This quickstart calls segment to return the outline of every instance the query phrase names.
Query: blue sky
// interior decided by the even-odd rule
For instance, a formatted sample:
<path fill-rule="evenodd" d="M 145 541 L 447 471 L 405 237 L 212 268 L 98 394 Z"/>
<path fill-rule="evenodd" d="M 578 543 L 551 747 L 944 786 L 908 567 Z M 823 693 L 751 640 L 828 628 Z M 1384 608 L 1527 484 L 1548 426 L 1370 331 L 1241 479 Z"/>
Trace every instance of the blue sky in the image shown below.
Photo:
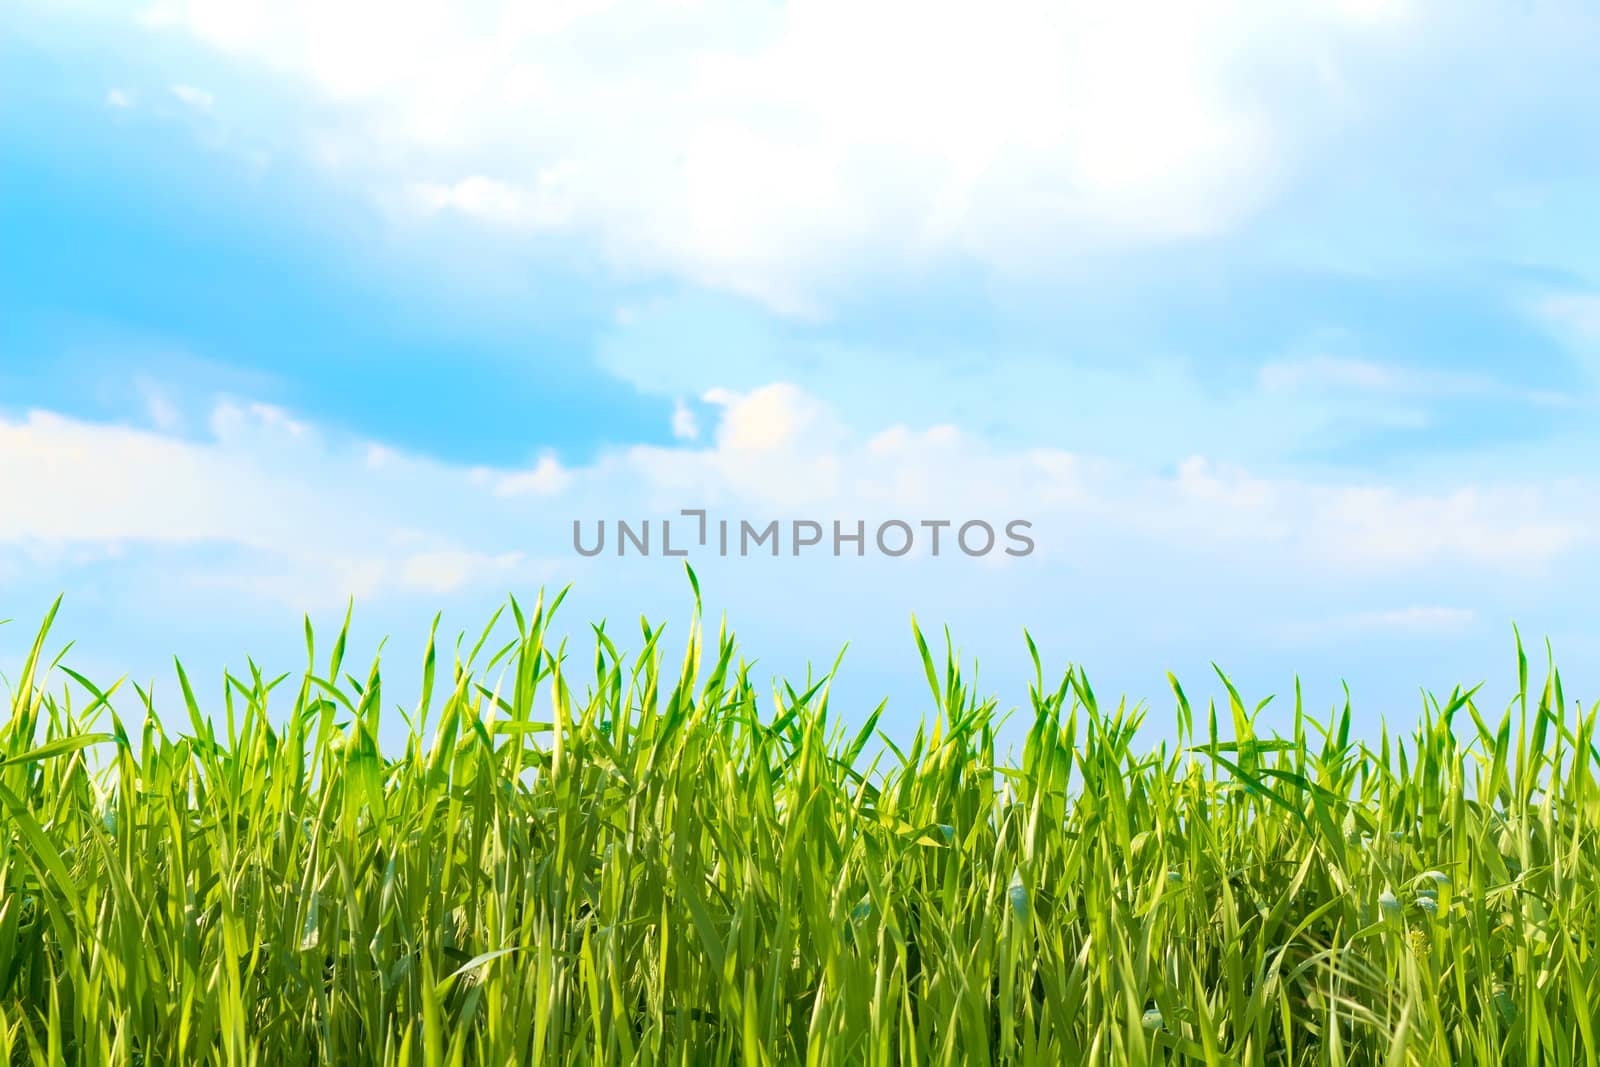
<path fill-rule="evenodd" d="M 1600 15 L 1581 3 L 1452 6 L 1404 0 L 1215 5 L 935 4 L 588 2 L 517 6 L 161 0 L 149 5 L 24 3 L 0 52 L 0 587 L 0 663 L 15 663 L 30 624 L 62 590 L 75 662 L 99 676 L 165 677 L 171 654 L 208 666 L 298 662 L 300 613 L 328 625 L 355 595 L 358 645 L 411 656 L 440 608 L 450 629 L 475 629 L 507 592 L 575 582 L 567 623 L 686 618 L 687 588 L 676 560 L 580 560 L 569 548 L 572 519 L 661 517 L 698 505 L 732 518 L 1030 518 L 1040 547 L 1029 559 L 696 560 L 710 609 L 728 615 L 765 672 L 800 673 L 850 643 L 840 697 L 846 716 L 890 695 L 894 730 L 924 710 L 908 617 L 950 627 L 1006 706 L 1025 696 L 1023 625 L 1055 666 L 1082 661 L 1101 691 L 1150 701 L 1165 724 L 1169 668 L 1202 694 L 1214 659 L 1254 697 L 1289 691 L 1297 672 L 1317 707 L 1351 683 L 1364 728 L 1412 718 L 1419 688 L 1485 681 L 1500 700 L 1515 678 L 1509 626 L 1552 640 L 1580 699 L 1595 679 L 1600 368 L 1600 175 Z"/>

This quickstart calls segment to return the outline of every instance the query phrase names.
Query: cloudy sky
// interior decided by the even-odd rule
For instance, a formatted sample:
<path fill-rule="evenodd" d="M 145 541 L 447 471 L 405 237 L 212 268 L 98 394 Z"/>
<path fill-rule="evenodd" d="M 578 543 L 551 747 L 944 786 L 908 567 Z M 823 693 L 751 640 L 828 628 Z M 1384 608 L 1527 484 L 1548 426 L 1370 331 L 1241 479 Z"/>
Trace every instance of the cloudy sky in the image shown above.
<path fill-rule="evenodd" d="M 1494 706 L 1514 687 L 1513 621 L 1533 644 L 1549 636 L 1581 700 L 1599 685 L 1600 370 L 1600 10 L 1588 3 L 1385 0 L 1178 4 L 558 0 L 540 5 L 253 0 L 21 3 L 0 41 L 0 618 L 0 663 L 13 664 L 56 593 L 80 670 L 169 681 L 173 653 L 212 679 L 250 654 L 284 670 L 300 665 L 300 615 L 332 627 L 354 595 L 358 650 L 388 635 L 402 681 L 438 609 L 446 631 L 477 629 L 506 594 L 576 583 L 564 612 L 577 640 L 601 617 L 634 648 L 641 612 L 682 635 L 691 599 L 679 560 L 576 556 L 572 520 L 661 518 L 691 506 L 736 519 L 1029 519 L 1038 547 L 1030 557 L 692 558 L 713 618 L 726 610 L 760 676 L 800 676 L 850 643 L 838 698 L 847 717 L 890 695 L 892 730 L 926 711 L 909 618 L 950 631 L 1006 707 L 1025 698 L 1026 625 L 1052 668 L 1083 662 L 1101 694 L 1126 692 L 1168 722 L 1167 669 L 1203 695 L 1214 659 L 1254 698 L 1291 692 L 1296 673 L 1319 710 L 1349 681 L 1364 730 L 1414 718 L 1420 691 L 1485 680 Z"/>

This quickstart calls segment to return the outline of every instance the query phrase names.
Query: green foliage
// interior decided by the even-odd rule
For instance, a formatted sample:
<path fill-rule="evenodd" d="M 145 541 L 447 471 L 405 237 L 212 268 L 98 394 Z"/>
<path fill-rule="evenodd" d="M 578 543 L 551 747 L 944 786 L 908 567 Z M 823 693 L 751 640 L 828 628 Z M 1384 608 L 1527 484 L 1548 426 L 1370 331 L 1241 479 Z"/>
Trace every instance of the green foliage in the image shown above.
<path fill-rule="evenodd" d="M 169 735 L 144 689 L 100 688 L 44 657 L 44 631 L 28 657 L 0 738 L 0 1064 L 305 1064 L 1311 1064 L 1595 1063 L 1600 982 L 1595 713 L 1567 707 L 1556 670 L 1532 693 L 1519 646 L 1521 692 L 1505 714 L 1484 716 L 1474 690 L 1427 702 L 1411 736 L 1353 741 L 1349 705 L 1321 723 L 1296 703 L 1289 737 L 1266 737 L 1227 678 L 1228 708 L 1197 715 L 1174 679 L 1179 742 L 1137 751 L 1140 709 L 1101 708 L 1080 668 L 1049 689 L 1037 654 L 1019 766 L 996 757 L 997 705 L 974 694 L 948 644 L 942 667 L 919 631 L 914 636 L 937 710 L 904 748 L 875 731 L 879 709 L 849 729 L 830 712 L 828 677 L 761 698 L 729 635 L 707 645 L 696 621 L 675 676 L 660 631 L 644 623 L 633 655 L 597 626 L 592 676 L 545 643 L 552 610 L 541 601 L 528 615 L 513 600 L 514 641 L 486 653 L 491 627 L 464 660 L 427 643 L 422 697 L 397 752 L 381 751 L 382 675 L 375 662 L 363 682 L 344 672 L 344 631 L 321 671 L 309 623 L 305 672 L 267 679 L 254 664 L 206 704 L 179 669 L 186 735 Z M 140 711 L 132 733 L 116 707 Z"/>

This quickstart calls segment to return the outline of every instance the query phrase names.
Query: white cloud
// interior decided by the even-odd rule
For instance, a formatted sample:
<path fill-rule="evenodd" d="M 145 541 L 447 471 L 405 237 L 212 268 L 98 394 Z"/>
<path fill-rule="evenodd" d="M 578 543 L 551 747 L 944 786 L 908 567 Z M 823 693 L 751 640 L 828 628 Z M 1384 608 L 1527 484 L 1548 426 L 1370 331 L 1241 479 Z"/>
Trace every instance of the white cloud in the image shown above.
<path fill-rule="evenodd" d="M 164 0 L 146 13 L 147 24 L 184 30 L 230 54 L 249 58 L 311 86 L 336 108 L 316 134 L 319 158 L 337 159 L 377 189 L 403 190 L 415 208 L 467 215 L 491 225 L 584 233 L 627 270 L 664 271 L 760 298 L 785 311 L 814 312 L 862 271 L 948 254 L 1009 268 L 1068 261 L 1084 249 L 1191 237 L 1229 226 L 1268 196 L 1317 121 L 1320 102 L 1342 106 L 1350 85 L 1331 95 L 1328 74 L 1354 61 L 1368 36 L 1406 23 L 1406 6 L 1369 0 L 1334 0 L 1289 8 L 1262 0 L 1234 0 L 1207 6 L 1019 0 L 979 8 L 952 0 L 863 4 L 835 0 L 757 6 L 735 1 L 461 5 L 430 0 L 396 6 L 353 0 L 263 4 L 256 0 Z"/>
<path fill-rule="evenodd" d="M 675 401 L 671 424 L 674 437 L 680 440 L 691 441 L 699 437 L 698 421 L 693 411 L 681 400 Z"/>
<path fill-rule="evenodd" d="M 537 573 L 542 564 L 513 547 L 481 552 L 461 543 L 492 513 L 479 499 L 487 496 L 474 474 L 375 445 L 338 440 L 270 405 L 223 401 L 211 411 L 209 440 L 190 440 L 159 431 L 90 422 L 35 410 L 16 422 L 0 419 L 0 492 L 24 505 L 0 512 L 0 546 L 38 558 L 69 552 L 75 565 L 121 557 L 133 545 L 160 546 L 192 555 L 188 581 L 246 591 L 278 601 L 304 604 L 406 591 L 438 593 L 515 574 Z M 562 474 L 544 460 L 530 472 L 495 472 L 490 479 L 497 491 L 547 490 Z M 463 508 L 444 523 L 428 518 L 433 503 Z M 207 559 L 215 548 L 235 553 L 221 570 Z"/>
<path fill-rule="evenodd" d="M 184 423 L 182 412 L 168 390 L 157 383 L 145 378 L 135 379 L 134 387 L 144 403 L 147 416 L 155 429 L 168 433 L 180 430 Z"/>
<path fill-rule="evenodd" d="M 1336 567 L 1343 571 L 1402 571 L 1409 568 L 1468 563 L 1515 569 L 1544 566 L 1589 540 L 1597 502 L 1595 487 L 1461 486 L 1440 490 L 1406 492 L 1391 486 L 1354 484 L 1330 485 L 1287 479 L 1263 479 L 1237 469 L 1219 468 L 1196 456 L 1180 465 L 1176 481 L 1181 506 L 1154 513 L 1152 520 L 1184 536 L 1224 536 L 1232 544 L 1273 548 L 1309 564 Z M 1557 504 L 1565 497 L 1571 509 Z"/>
<path fill-rule="evenodd" d="M 517 496 L 526 494 L 549 495 L 559 493 L 571 483 L 571 475 L 554 456 L 546 455 L 541 457 L 532 469 L 508 473 L 495 474 L 479 471 L 477 480 L 490 480 L 496 496 Z"/>
<path fill-rule="evenodd" d="M 1480 620 L 1480 613 L 1474 609 L 1428 604 L 1415 604 L 1402 608 L 1341 612 L 1320 619 L 1289 622 L 1275 628 L 1274 636 L 1297 644 L 1367 638 L 1394 639 L 1418 639 L 1445 635 L 1458 641 L 1464 633 L 1476 627 Z"/>
<path fill-rule="evenodd" d="M 1413 606 L 1403 609 L 1358 613 L 1351 618 L 1358 627 L 1365 629 L 1415 631 L 1446 630 L 1457 630 L 1471 625 L 1477 621 L 1477 614 L 1474 610 L 1437 606 Z"/>
<path fill-rule="evenodd" d="M 1408 0 L 1332 0 L 1331 6 L 1344 17 L 1354 21 L 1388 25 L 1407 20 L 1415 15 L 1415 6 Z"/>
<path fill-rule="evenodd" d="M 240 404 L 225 399 L 213 408 L 210 420 L 211 431 L 220 439 L 226 441 L 257 433 L 291 439 L 305 439 L 310 433 L 310 428 L 279 407 L 259 402 Z"/>
<path fill-rule="evenodd" d="M 1511 385 L 1484 374 L 1437 369 L 1409 367 L 1358 359 L 1318 355 L 1273 361 L 1263 365 L 1259 375 L 1260 386 L 1271 392 L 1317 394 L 1329 391 L 1344 391 L 1406 397 L 1486 396 L 1550 407 L 1571 407 L 1579 401 L 1575 396 L 1551 390 L 1530 389 Z"/>
<path fill-rule="evenodd" d="M 212 94 L 204 90 L 185 84 L 174 84 L 171 88 L 172 95 L 181 102 L 190 107 L 200 111 L 209 112 L 214 108 L 215 100 Z"/>
<path fill-rule="evenodd" d="M 1582 292 L 1550 293 L 1536 301 L 1534 305 L 1535 313 L 1557 331 L 1582 341 L 1591 342 L 1600 341 L 1600 293 Z"/>
<path fill-rule="evenodd" d="M 685 506 L 746 518 L 1031 520 L 1046 564 L 1066 568 L 1151 565 L 1337 589 L 1348 581 L 1541 572 L 1592 548 L 1600 497 L 1594 483 L 1407 487 L 1270 478 L 1193 457 L 1166 474 L 1093 456 L 1050 449 L 1008 450 L 953 426 L 893 426 L 867 434 L 840 421 L 830 408 L 791 384 L 740 391 L 718 390 L 705 396 L 718 415 L 707 444 L 629 447 L 570 468 L 550 454 L 523 470 L 456 467 L 367 441 L 342 439 L 269 405 L 227 401 L 214 406 L 205 440 L 36 412 L 0 423 L 0 498 L 21 504 L 0 511 L 0 552 L 74 553 L 108 560 L 132 545 L 160 545 L 199 556 L 219 546 L 239 555 L 227 568 L 196 564 L 192 579 L 286 600 L 413 592 L 436 594 L 485 583 L 505 583 L 576 564 L 568 542 L 572 518 L 672 516 Z M 1447 622 L 1444 616 L 1418 615 L 1416 624 Z"/>
<path fill-rule="evenodd" d="M 522 187 L 480 176 L 468 177 L 452 184 L 418 183 L 413 189 L 414 198 L 423 209 L 430 212 L 451 210 L 486 221 L 537 230 L 558 228 L 568 222 L 573 212 L 574 193 L 570 189 L 574 168 L 558 164 L 541 172 L 533 186 Z"/>
<path fill-rule="evenodd" d="M 129 109 L 134 105 L 134 97 L 131 91 L 118 88 L 113 88 L 107 92 L 105 99 L 107 106 L 120 110 Z"/>
<path fill-rule="evenodd" d="M 1378 484 L 1318 482 L 1260 475 L 1193 456 L 1167 476 L 1101 457 L 1048 449 L 1005 450 L 953 426 L 938 426 L 919 431 L 900 425 L 866 436 L 839 422 L 832 410 L 793 385 L 776 384 L 740 393 L 715 389 L 705 398 L 722 409 L 712 448 L 636 447 L 576 475 L 576 483 L 615 486 L 614 496 L 670 507 L 685 500 L 794 513 L 883 515 L 897 512 L 1002 514 L 1031 517 L 1054 528 L 1061 555 L 1087 550 L 1121 556 L 1138 551 L 1293 571 L 1313 566 L 1331 574 L 1393 574 L 1474 565 L 1518 573 L 1545 567 L 1590 542 L 1600 501 L 1594 484 L 1447 486 L 1413 489 Z"/>
<path fill-rule="evenodd" d="M 1316 356 L 1300 359 L 1274 361 L 1264 365 L 1260 373 L 1262 387 L 1274 391 L 1296 391 L 1329 387 L 1381 391 L 1394 390 L 1402 377 L 1395 369 L 1366 361 L 1323 356 Z"/>
<path fill-rule="evenodd" d="M 524 560 L 522 553 L 508 552 L 492 556 L 458 550 L 415 554 L 404 559 L 400 569 L 400 578 L 408 586 L 439 594 L 449 593 L 492 575 L 512 575 Z"/>
<path fill-rule="evenodd" d="M 743 395 L 719 388 L 710 390 L 701 397 L 706 402 L 720 407 L 723 411 L 717 433 L 717 443 L 729 452 L 768 452 L 794 444 L 802 431 L 816 427 L 824 414 L 819 404 L 799 387 L 787 383 L 778 383 L 761 387 Z"/>

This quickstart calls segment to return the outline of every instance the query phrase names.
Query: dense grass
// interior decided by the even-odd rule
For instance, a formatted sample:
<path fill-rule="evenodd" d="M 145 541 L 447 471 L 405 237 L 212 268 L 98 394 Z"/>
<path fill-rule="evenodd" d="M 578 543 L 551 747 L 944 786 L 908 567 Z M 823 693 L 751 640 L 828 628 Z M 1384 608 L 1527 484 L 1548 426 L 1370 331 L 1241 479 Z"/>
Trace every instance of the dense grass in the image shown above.
<path fill-rule="evenodd" d="M 1484 711 L 1469 692 L 1426 703 L 1414 734 L 1355 741 L 1347 707 L 1323 723 L 1296 706 L 1287 738 L 1258 738 L 1246 703 L 1192 709 L 1174 682 L 1179 742 L 1147 753 L 1134 748 L 1141 713 L 1098 704 L 1082 671 L 1032 682 L 1026 745 L 1014 767 L 995 749 L 996 707 L 967 689 L 954 656 L 942 668 L 917 637 L 938 712 L 907 746 L 879 743 L 865 708 L 842 730 L 824 685 L 759 693 L 728 637 L 704 645 L 696 628 L 675 676 L 660 631 L 643 625 L 626 656 L 598 629 L 594 663 L 545 647 L 550 611 L 512 607 L 516 640 L 439 654 L 430 640 L 418 710 L 399 712 L 374 663 L 364 682 L 345 673 L 343 636 L 319 652 L 307 627 L 308 670 L 269 680 L 253 666 L 212 698 L 179 676 L 182 701 L 158 717 L 144 689 L 97 686 L 49 660 L 41 633 L 0 734 L 0 1063 L 696 1064 L 1593 1063 L 1600 974 L 1594 714 L 1566 707 L 1558 676 L 1517 696 L 1504 714 Z M 379 715 L 406 715 L 404 749 L 379 752 Z"/>

